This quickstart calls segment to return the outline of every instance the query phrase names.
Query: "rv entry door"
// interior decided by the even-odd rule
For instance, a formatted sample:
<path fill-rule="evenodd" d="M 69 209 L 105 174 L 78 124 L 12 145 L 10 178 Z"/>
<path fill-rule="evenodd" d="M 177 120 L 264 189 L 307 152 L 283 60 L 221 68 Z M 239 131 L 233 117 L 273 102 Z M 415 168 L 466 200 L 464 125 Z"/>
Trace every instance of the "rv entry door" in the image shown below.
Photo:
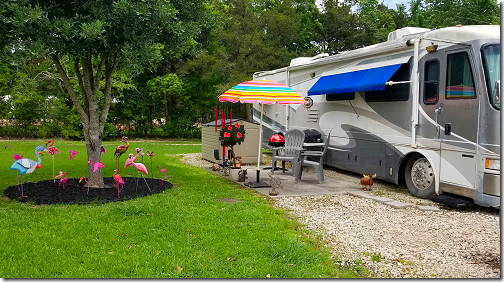
<path fill-rule="evenodd" d="M 469 188 L 468 197 L 474 191 L 476 179 L 476 169 L 477 157 L 476 157 L 479 102 L 474 77 L 474 57 L 470 49 L 458 47 L 444 52 L 441 56 L 439 87 L 439 97 L 437 115 L 437 123 L 441 126 L 439 136 L 441 143 L 440 187 L 444 192 L 459 191 L 455 194 L 460 194 L 460 187 Z"/>

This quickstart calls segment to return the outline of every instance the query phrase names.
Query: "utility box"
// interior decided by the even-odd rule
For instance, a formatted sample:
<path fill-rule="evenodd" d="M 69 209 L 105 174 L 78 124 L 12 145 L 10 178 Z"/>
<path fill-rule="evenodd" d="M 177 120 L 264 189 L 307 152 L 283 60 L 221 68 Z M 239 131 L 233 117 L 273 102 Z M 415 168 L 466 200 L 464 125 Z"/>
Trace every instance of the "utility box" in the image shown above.
<path fill-rule="evenodd" d="M 245 140 L 239 145 L 234 145 L 234 150 L 235 156 L 241 156 L 242 160 L 242 164 L 257 164 L 259 140 L 259 133 L 260 125 L 256 123 L 250 122 L 240 119 L 233 119 L 233 124 L 237 123 L 244 127 L 245 131 Z M 221 121 L 220 118 L 217 122 L 217 131 L 215 131 L 215 122 L 212 122 L 202 125 L 202 158 L 213 163 L 221 163 L 222 161 L 223 150 L 219 140 L 221 125 Z M 214 156 L 214 150 L 219 149 L 219 160 L 216 160 Z M 229 148 L 226 148 L 226 159 L 229 158 L 228 154 Z M 226 126 L 230 124 L 230 121 L 228 118 L 225 122 Z M 262 162 L 262 153 L 260 162 Z"/>

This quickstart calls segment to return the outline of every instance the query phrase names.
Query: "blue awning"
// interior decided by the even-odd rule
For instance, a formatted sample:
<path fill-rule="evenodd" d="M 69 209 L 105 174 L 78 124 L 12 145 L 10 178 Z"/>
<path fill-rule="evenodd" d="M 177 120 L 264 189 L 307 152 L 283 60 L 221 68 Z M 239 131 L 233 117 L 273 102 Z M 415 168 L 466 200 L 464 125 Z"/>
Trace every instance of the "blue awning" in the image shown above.
<path fill-rule="evenodd" d="M 401 63 L 391 65 L 373 68 L 364 69 L 356 71 L 342 73 L 323 76 L 319 78 L 319 79 L 308 92 L 308 96 L 316 95 L 329 94 L 366 91 L 381 90 L 385 90 L 385 84 L 399 68 L 403 64 Z"/>

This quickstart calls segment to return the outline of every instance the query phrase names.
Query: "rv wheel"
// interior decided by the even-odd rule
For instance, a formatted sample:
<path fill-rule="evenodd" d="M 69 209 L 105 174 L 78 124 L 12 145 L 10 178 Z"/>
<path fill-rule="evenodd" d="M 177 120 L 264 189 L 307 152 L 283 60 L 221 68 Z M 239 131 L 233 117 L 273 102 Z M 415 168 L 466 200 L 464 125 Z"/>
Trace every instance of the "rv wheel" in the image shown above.
<path fill-rule="evenodd" d="M 426 158 L 422 157 L 413 157 L 408 160 L 406 166 L 405 177 L 405 181 L 408 189 L 411 194 L 418 197 L 423 198 L 429 198 L 435 195 L 435 191 L 434 170 L 431 164 Z"/>

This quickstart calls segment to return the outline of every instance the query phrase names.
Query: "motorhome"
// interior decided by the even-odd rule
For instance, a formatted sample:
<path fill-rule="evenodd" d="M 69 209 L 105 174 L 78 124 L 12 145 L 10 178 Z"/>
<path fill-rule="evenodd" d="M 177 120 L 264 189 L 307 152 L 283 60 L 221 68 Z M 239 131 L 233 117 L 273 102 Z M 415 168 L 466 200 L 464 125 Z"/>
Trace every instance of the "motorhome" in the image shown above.
<path fill-rule="evenodd" d="M 410 27 L 397 30 L 390 33 L 386 42 L 332 55 L 320 54 L 314 57 L 294 58 L 289 66 L 275 70 L 256 72 L 253 80 L 270 80 L 283 83 L 292 88 L 306 100 L 305 105 L 265 105 L 263 110 L 264 140 L 276 132 L 285 132 L 291 128 L 316 129 L 326 135 L 331 131 L 329 147 L 325 157 L 325 165 L 364 174 L 376 174 L 377 178 L 398 184 L 404 183 L 413 195 L 424 198 L 446 193 L 472 199 L 476 205 L 500 208 L 500 26 L 464 26 L 459 25 L 434 30 Z M 254 119 L 259 120 L 261 107 L 254 104 Z"/>

